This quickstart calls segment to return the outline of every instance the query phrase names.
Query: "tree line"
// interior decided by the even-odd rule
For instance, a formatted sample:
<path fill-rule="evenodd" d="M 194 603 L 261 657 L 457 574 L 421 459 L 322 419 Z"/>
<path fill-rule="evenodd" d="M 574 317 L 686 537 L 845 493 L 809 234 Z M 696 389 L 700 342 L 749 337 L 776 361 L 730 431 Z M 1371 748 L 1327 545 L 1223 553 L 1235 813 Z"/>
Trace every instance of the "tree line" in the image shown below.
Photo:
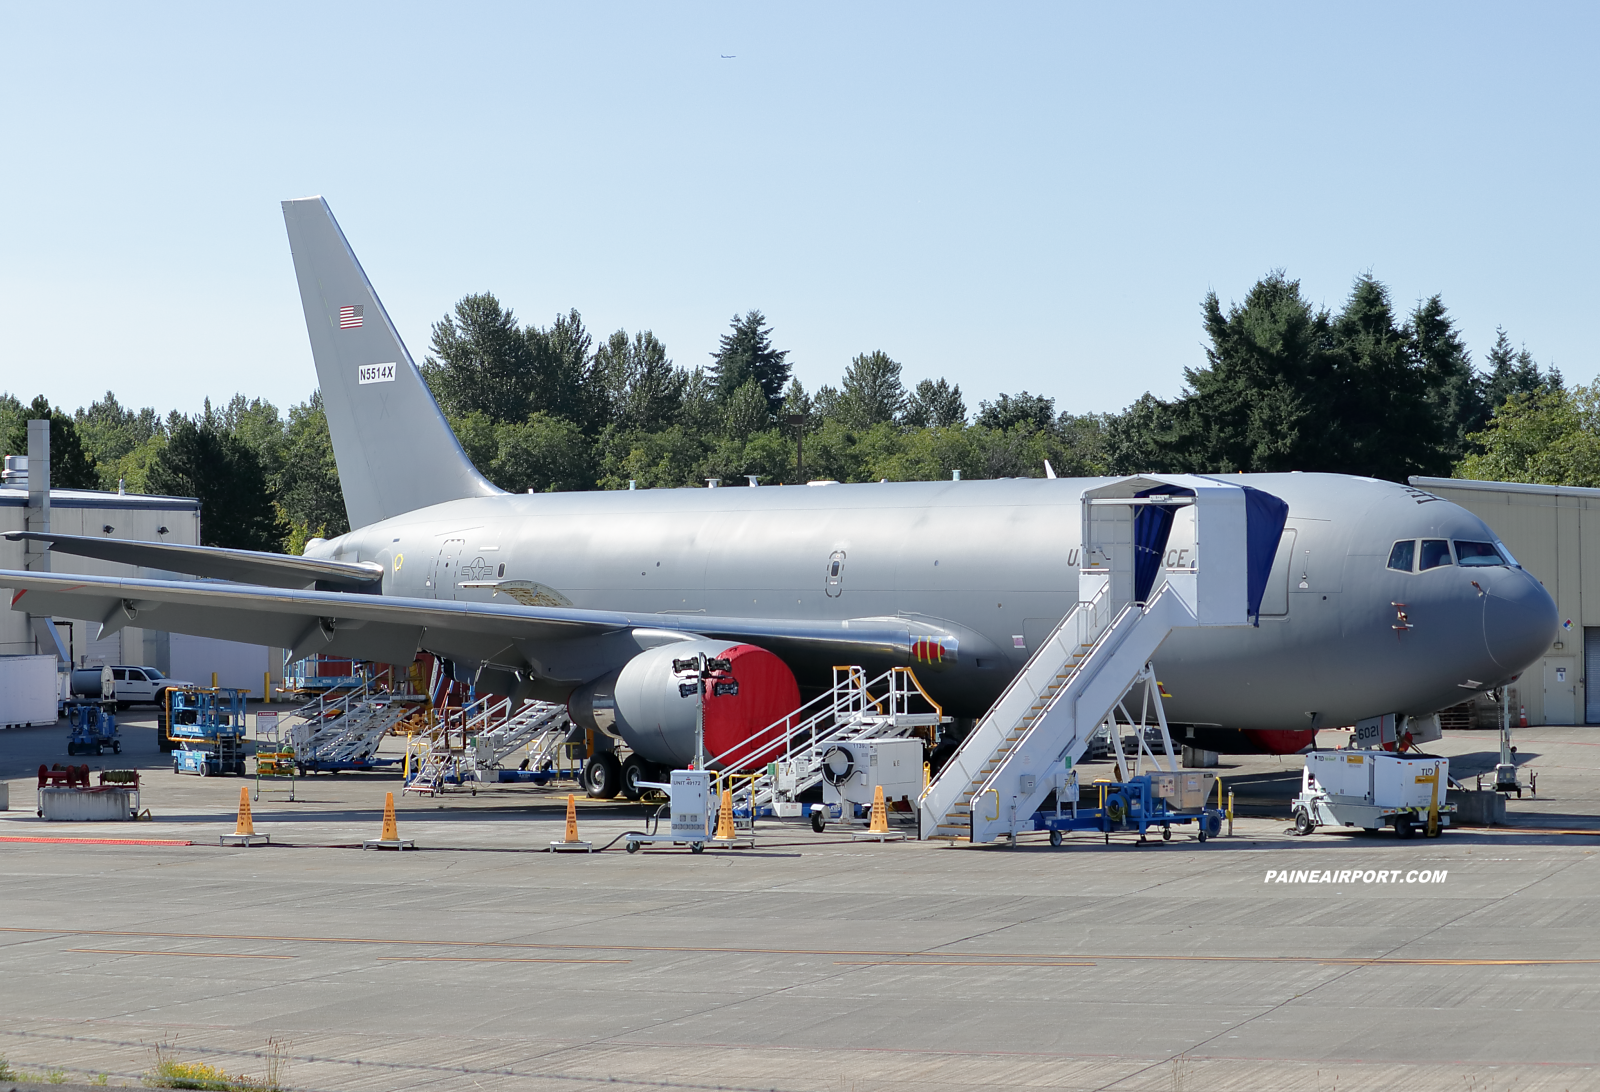
<path fill-rule="evenodd" d="M 422 372 L 468 456 L 493 483 L 512 492 L 698 486 L 710 478 L 778 484 L 820 479 L 856 482 L 1044 476 L 1046 461 L 1061 476 L 1155 472 L 1330 471 L 1402 481 L 1414 473 L 1600 486 L 1600 386 L 1568 388 L 1556 368 L 1543 368 L 1501 328 L 1479 367 L 1438 295 L 1399 313 L 1386 286 L 1363 274 L 1337 312 L 1311 304 L 1297 282 L 1275 271 L 1226 308 L 1214 292 L 1201 301 L 1206 363 L 1185 370 L 1185 388 L 1170 401 L 1147 393 L 1119 414 L 1073 413 L 1042 393 L 1002 394 L 970 411 L 959 385 L 942 378 L 908 382 L 904 365 L 880 349 L 855 355 L 837 383 L 806 391 L 760 310 L 734 316 L 706 365 L 685 368 L 649 330 L 596 337 L 573 309 L 544 325 L 524 324 L 491 293 L 467 295 L 434 325 Z M 308 538 L 349 530 L 320 394 L 287 410 L 242 395 L 193 415 L 124 407 L 109 390 L 103 398 L 68 415 L 46 401 L 0 394 L 0 448 L 25 454 L 27 419 L 50 416 L 55 485 L 199 497 L 206 544 L 298 552 Z"/>

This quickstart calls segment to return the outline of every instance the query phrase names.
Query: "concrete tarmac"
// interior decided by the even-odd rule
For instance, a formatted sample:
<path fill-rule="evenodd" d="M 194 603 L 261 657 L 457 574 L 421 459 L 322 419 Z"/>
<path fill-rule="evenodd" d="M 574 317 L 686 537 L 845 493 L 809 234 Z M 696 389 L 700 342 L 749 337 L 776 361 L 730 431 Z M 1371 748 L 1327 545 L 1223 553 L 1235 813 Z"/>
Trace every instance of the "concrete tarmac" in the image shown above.
<path fill-rule="evenodd" d="M 88 763 L 142 768 L 150 822 L 63 825 L 36 819 L 28 768 L 61 748 L 63 729 L 0 732 L 0 775 L 10 779 L 12 811 L 0 814 L 0 1050 L 16 1068 L 132 1082 L 154 1065 L 154 1050 L 260 1079 L 272 1063 L 283 1088 L 948 1090 L 995 1087 L 1088 1090 L 1600 1089 L 1600 731 L 1540 728 L 1519 732 L 1519 756 L 1540 773 L 1540 796 L 1510 801 L 1514 826 L 1401 841 L 1390 835 L 1286 835 L 1282 788 L 1297 774 L 1297 759 L 1224 759 L 1223 776 L 1251 801 L 1232 835 L 1201 844 L 1182 831 L 1164 846 L 1078 835 L 1057 851 L 1031 835 L 1018 848 L 862 843 L 794 824 L 762 824 L 755 850 L 554 855 L 541 849 L 561 832 L 564 791 L 515 786 L 400 803 L 400 833 L 420 846 L 406 854 L 345 848 L 377 834 L 382 798 L 399 780 L 365 775 L 299 781 L 294 802 L 269 792 L 253 804 L 257 829 L 273 836 L 270 848 L 219 848 L 216 835 L 231 831 L 241 779 L 174 776 L 147 728 L 130 727 L 126 754 Z M 641 822 L 642 806 L 582 802 L 580 832 L 599 847 Z M 1492 734 L 1462 733 L 1442 741 L 1457 777 L 1494 758 Z M 1334 873 L 1338 882 L 1266 882 L 1278 871 Z"/>

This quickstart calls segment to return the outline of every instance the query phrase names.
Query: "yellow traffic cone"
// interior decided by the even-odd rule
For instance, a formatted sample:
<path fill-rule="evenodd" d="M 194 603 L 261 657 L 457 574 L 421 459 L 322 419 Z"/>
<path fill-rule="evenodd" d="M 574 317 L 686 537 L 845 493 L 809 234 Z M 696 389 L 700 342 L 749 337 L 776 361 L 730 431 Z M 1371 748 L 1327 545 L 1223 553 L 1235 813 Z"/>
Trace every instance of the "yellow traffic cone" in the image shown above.
<path fill-rule="evenodd" d="M 734 825 L 731 790 L 724 789 L 721 795 L 718 824 L 714 836 L 714 840 L 734 840 L 737 836 Z"/>
<path fill-rule="evenodd" d="M 247 846 L 270 843 L 270 837 L 264 834 L 258 834 L 254 831 L 248 790 L 246 786 L 240 785 L 240 798 L 235 830 L 232 835 L 221 835 L 218 842 L 223 845 L 239 845 Z"/>
<path fill-rule="evenodd" d="M 876 786 L 874 792 L 874 798 L 871 811 L 871 818 L 868 833 L 873 834 L 889 834 L 886 809 L 882 786 Z"/>
<path fill-rule="evenodd" d="M 397 849 L 416 848 L 413 840 L 400 838 L 398 834 L 393 795 L 391 791 L 386 793 L 386 798 L 382 828 L 379 838 L 365 840 L 362 848 L 390 848 Z"/>
<path fill-rule="evenodd" d="M 578 832 L 575 795 L 569 794 L 567 798 L 566 812 L 565 835 L 563 840 L 551 842 L 551 850 L 563 852 L 592 852 L 591 843 L 580 840 Z"/>

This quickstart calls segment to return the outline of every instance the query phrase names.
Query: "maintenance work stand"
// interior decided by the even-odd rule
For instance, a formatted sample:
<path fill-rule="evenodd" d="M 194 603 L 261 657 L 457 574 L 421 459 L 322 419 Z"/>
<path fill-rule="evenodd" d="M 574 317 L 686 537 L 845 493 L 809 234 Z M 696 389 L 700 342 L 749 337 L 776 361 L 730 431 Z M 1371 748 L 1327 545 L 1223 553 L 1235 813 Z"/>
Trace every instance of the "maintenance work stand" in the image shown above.
<path fill-rule="evenodd" d="M 172 751 L 174 773 L 192 773 L 200 776 L 245 775 L 244 739 L 246 730 L 243 691 L 231 688 L 169 688 L 166 692 L 166 733 L 177 747 Z"/>
<path fill-rule="evenodd" d="M 918 806 L 922 838 L 968 839 L 975 844 L 1015 839 L 1021 830 L 1051 830 L 1053 845 L 1069 830 L 1133 831 L 1145 842 L 1149 828 L 1196 823 L 1202 840 L 1220 831 L 1222 812 L 1205 806 L 1206 793 L 1191 791 L 1189 771 L 1178 771 L 1151 661 L 1166 638 L 1178 627 L 1240 627 L 1254 624 L 1289 508 L 1281 499 L 1247 485 L 1197 475 L 1139 475 L 1084 492 L 1078 600 L 924 791 Z M 1103 724 L 1114 745 L 1119 778 L 1103 786 L 1104 801 L 1093 808 L 1077 807 L 1077 764 Z M 1204 556 L 1179 569 L 1163 565 L 1175 513 L 1190 508 Z M 1131 770 L 1121 747 L 1118 715 L 1133 724 L 1124 700 L 1142 681 L 1147 697 L 1139 722 L 1140 751 Z M 1146 721 L 1153 707 L 1167 768 L 1144 743 Z M 1040 810 L 1053 793 L 1055 812 Z M 1143 772 L 1146 752 L 1154 770 Z"/>

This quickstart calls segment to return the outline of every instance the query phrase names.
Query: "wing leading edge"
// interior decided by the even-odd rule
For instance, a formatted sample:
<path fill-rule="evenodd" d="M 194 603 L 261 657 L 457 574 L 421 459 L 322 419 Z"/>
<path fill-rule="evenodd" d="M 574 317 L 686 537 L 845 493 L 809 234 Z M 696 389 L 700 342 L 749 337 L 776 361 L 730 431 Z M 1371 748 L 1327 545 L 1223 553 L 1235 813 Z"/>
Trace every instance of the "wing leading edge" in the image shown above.
<path fill-rule="evenodd" d="M 8 532 L 4 537 L 11 541 L 35 541 L 47 543 L 50 551 L 142 567 L 280 588 L 304 588 L 319 584 L 325 590 L 363 589 L 383 579 L 383 566 L 368 562 L 358 563 L 235 549 L 39 532 Z"/>

